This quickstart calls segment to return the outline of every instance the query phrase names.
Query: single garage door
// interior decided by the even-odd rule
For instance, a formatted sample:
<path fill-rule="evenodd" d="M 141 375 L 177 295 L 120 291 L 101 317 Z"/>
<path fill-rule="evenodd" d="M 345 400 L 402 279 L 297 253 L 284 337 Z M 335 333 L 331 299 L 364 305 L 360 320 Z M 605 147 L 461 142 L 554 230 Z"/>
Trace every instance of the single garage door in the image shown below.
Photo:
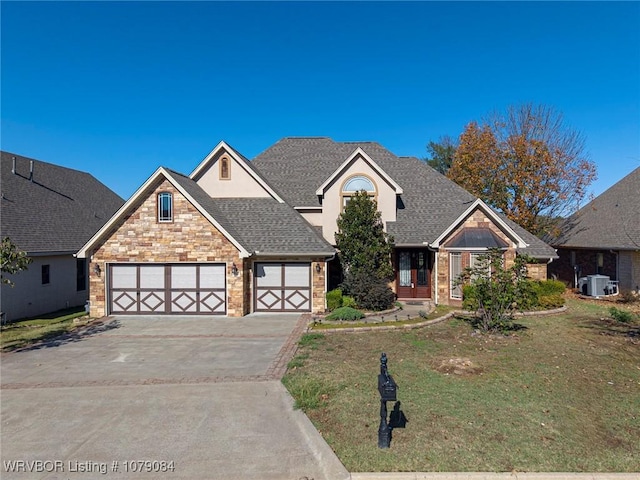
<path fill-rule="evenodd" d="M 226 311 L 226 264 L 112 264 L 109 269 L 109 309 L 111 314 L 209 314 L 225 315 Z"/>
<path fill-rule="evenodd" d="M 298 312 L 311 312 L 311 272 L 310 263 L 289 263 L 263 262 L 254 264 L 254 299 L 255 311 L 275 311 Z"/>

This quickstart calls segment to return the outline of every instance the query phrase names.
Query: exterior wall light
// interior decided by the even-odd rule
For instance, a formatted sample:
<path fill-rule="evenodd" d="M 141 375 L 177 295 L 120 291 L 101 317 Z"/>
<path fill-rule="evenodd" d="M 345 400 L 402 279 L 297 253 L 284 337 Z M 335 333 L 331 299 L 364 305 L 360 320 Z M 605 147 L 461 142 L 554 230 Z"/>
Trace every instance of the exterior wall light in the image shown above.
<path fill-rule="evenodd" d="M 238 269 L 234 262 L 232 264 L 231 271 L 234 276 L 237 276 L 238 274 Z"/>
<path fill-rule="evenodd" d="M 101 275 L 101 270 L 100 265 L 96 263 L 96 264 L 93 265 L 93 272 L 96 276 L 100 277 Z"/>
<path fill-rule="evenodd" d="M 320 273 L 322 269 L 321 268 L 320 263 L 316 263 L 315 268 L 316 273 L 318 274 Z"/>

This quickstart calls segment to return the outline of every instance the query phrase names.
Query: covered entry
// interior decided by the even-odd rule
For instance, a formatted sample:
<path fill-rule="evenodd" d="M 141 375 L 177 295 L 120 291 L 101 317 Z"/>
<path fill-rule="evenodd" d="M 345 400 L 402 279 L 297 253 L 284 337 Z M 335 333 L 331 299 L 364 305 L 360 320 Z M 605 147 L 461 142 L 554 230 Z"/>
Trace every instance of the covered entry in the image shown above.
<path fill-rule="evenodd" d="M 396 277 L 397 286 L 396 293 L 399 298 L 431 298 L 431 292 L 430 279 L 431 267 L 430 252 L 426 249 L 398 249 L 396 253 L 397 265 L 396 264 L 397 279 Z"/>
<path fill-rule="evenodd" d="M 260 311 L 307 312 L 311 311 L 311 268 L 310 263 L 287 262 L 260 262 L 254 264 L 254 311 Z"/>
<path fill-rule="evenodd" d="M 108 293 L 109 313 L 114 314 L 209 314 L 224 315 L 226 311 L 226 264 L 164 264 L 148 263 L 146 264 L 113 264 L 109 266 Z"/>

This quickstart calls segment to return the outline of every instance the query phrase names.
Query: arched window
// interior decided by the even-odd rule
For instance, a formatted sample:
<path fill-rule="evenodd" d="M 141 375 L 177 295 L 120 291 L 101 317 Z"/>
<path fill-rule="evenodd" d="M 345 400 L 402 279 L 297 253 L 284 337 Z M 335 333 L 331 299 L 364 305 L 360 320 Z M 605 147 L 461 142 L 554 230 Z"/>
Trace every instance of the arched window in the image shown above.
<path fill-rule="evenodd" d="M 168 192 L 163 192 L 158 194 L 158 221 L 164 223 L 173 221 L 173 215 L 172 194 Z"/>
<path fill-rule="evenodd" d="M 229 159 L 226 157 L 222 157 L 220 160 L 220 165 L 219 178 L 222 180 L 226 180 L 230 179 L 230 168 Z"/>
<path fill-rule="evenodd" d="M 363 175 L 356 175 L 358 176 L 353 176 L 347 179 L 343 185 L 342 190 L 342 201 L 343 209 L 347 204 L 352 196 L 361 191 L 365 191 L 371 199 L 375 199 L 376 195 L 376 188 L 372 180 Z"/>

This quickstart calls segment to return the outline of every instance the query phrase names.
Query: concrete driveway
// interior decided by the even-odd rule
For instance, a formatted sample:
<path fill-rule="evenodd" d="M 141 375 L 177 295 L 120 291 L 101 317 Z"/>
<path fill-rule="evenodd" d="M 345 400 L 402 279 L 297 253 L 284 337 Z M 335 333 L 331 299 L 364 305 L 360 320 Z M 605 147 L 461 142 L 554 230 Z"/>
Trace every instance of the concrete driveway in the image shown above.
<path fill-rule="evenodd" d="M 279 381 L 305 324 L 299 315 L 257 314 L 239 319 L 206 317 L 115 317 L 81 332 L 37 347 L 1 355 L 1 477 L 9 479 L 91 479 L 103 478 L 214 479 L 338 479 L 350 476 L 303 413 L 292 409 L 292 400 Z"/>

